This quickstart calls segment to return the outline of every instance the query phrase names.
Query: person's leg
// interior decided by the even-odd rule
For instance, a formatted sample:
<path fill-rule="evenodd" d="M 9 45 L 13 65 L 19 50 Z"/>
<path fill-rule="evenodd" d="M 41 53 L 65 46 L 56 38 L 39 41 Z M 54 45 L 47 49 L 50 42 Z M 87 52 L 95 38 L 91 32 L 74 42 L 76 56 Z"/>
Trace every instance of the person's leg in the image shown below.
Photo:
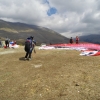
<path fill-rule="evenodd" d="M 25 58 L 25 60 L 28 58 L 30 50 L 26 48 L 25 49 L 26 53 Z"/>
<path fill-rule="evenodd" d="M 29 55 L 29 59 L 31 59 L 31 56 L 32 52 L 30 52 Z"/>
<path fill-rule="evenodd" d="M 77 39 L 77 43 L 78 45 L 78 41 Z"/>
<path fill-rule="evenodd" d="M 5 41 L 5 44 L 7 48 L 7 41 Z"/>
<path fill-rule="evenodd" d="M 9 46 L 9 41 L 8 43 L 8 48 Z"/>
<path fill-rule="evenodd" d="M 78 44 L 78 41 L 76 39 L 76 44 Z"/>
<path fill-rule="evenodd" d="M 7 42 L 6 44 L 6 49 L 7 47 Z"/>
<path fill-rule="evenodd" d="M 31 60 L 31 55 L 33 50 L 32 48 L 29 53 L 29 57 Z"/>
<path fill-rule="evenodd" d="M 31 60 L 32 50 L 29 52 L 29 60 Z"/>
<path fill-rule="evenodd" d="M 27 58 L 29 54 L 29 52 L 26 52 L 25 58 L 27 59 Z"/>
<path fill-rule="evenodd" d="M 6 47 L 8 47 L 8 41 L 6 41 Z"/>

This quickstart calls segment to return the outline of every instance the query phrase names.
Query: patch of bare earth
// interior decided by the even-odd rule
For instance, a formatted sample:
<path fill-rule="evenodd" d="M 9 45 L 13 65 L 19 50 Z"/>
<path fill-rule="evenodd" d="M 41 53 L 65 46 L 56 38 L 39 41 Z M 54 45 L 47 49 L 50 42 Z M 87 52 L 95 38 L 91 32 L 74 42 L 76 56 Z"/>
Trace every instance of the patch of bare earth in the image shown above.
<path fill-rule="evenodd" d="M 24 61 L 25 52 L 23 48 L 24 47 L 21 47 L 17 49 L 1 49 L 0 47 L 0 53 L 3 52 L 8 52 L 10 53 L 0 54 L 0 100 L 100 100 L 100 56 L 79 56 L 80 52 L 79 51 L 69 50 L 39 50 L 36 48 L 37 54 L 33 53 L 32 56 L 32 60 L 30 61 Z M 10 52 L 13 51 L 12 53 Z"/>

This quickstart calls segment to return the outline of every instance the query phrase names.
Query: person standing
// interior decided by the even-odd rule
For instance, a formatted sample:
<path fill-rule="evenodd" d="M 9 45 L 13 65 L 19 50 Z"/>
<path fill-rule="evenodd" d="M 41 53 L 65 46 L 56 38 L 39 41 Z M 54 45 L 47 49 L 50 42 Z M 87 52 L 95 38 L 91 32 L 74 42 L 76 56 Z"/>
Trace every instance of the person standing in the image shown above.
<path fill-rule="evenodd" d="M 34 48 L 34 53 L 36 53 L 35 48 L 35 44 L 33 40 L 34 37 L 30 36 L 29 39 L 28 37 L 25 43 L 25 48 L 24 48 L 26 52 L 25 59 L 26 61 L 26 59 L 31 60 L 31 55 Z"/>
<path fill-rule="evenodd" d="M 80 43 L 79 42 L 79 38 L 80 37 L 76 36 L 76 44 Z"/>
<path fill-rule="evenodd" d="M 71 37 L 69 42 L 72 44 L 73 42 L 73 38 Z"/>
<path fill-rule="evenodd" d="M 5 42 L 6 48 L 10 46 L 9 45 L 10 40 L 7 36 L 5 40 Z"/>

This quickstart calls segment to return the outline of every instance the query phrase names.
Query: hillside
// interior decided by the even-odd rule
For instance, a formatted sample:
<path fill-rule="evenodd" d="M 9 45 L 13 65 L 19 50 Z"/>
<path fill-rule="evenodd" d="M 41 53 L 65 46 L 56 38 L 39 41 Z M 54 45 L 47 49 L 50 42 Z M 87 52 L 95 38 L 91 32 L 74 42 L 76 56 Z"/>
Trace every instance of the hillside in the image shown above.
<path fill-rule="evenodd" d="M 89 42 L 93 43 L 100 44 L 100 34 L 90 34 L 92 35 L 81 36 L 80 39 L 82 41 Z"/>
<path fill-rule="evenodd" d="M 68 38 L 65 37 L 54 31 L 50 29 L 34 25 L 30 25 L 22 23 L 17 22 L 17 23 L 8 22 L 1 20 L 0 21 L 0 37 L 3 38 L 8 37 L 13 40 L 21 40 L 25 39 L 30 36 L 34 36 L 36 41 L 39 43 L 64 43 L 68 42 Z"/>

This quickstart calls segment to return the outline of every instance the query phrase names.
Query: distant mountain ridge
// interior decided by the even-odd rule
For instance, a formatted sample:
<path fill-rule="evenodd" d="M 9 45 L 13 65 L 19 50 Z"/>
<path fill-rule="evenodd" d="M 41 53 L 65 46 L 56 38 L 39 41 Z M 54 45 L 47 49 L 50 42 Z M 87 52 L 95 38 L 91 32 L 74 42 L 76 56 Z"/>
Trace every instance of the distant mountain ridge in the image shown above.
<path fill-rule="evenodd" d="M 100 44 L 100 34 L 92 34 L 90 35 L 80 36 L 80 41 L 83 41 L 93 43 Z"/>
<path fill-rule="evenodd" d="M 3 38 L 8 37 L 12 40 L 16 40 L 22 42 L 28 37 L 30 36 L 34 36 L 36 41 L 40 44 L 43 43 L 49 44 L 52 43 L 50 44 L 61 43 L 69 43 L 69 38 L 66 37 L 50 29 L 43 27 L 35 25 L 31 25 L 23 23 L 17 22 L 9 22 L 2 20 L 0 20 L 0 39 L 5 39 Z M 84 42 L 88 42 L 100 44 L 100 35 L 98 34 L 92 34 L 90 35 L 81 36 L 79 37 L 80 39 L 80 43 L 81 41 Z"/>
<path fill-rule="evenodd" d="M 9 22 L 1 20 L 0 21 L 0 37 L 3 38 L 8 37 L 13 40 L 24 40 L 28 37 L 30 36 L 34 36 L 36 41 L 39 43 L 48 43 L 46 44 L 50 43 L 54 44 L 55 43 L 65 43 L 69 42 L 69 39 L 52 30 L 47 28 L 42 27 L 35 25 L 31 25 L 18 22 L 14 23 L 16 22 Z"/>

